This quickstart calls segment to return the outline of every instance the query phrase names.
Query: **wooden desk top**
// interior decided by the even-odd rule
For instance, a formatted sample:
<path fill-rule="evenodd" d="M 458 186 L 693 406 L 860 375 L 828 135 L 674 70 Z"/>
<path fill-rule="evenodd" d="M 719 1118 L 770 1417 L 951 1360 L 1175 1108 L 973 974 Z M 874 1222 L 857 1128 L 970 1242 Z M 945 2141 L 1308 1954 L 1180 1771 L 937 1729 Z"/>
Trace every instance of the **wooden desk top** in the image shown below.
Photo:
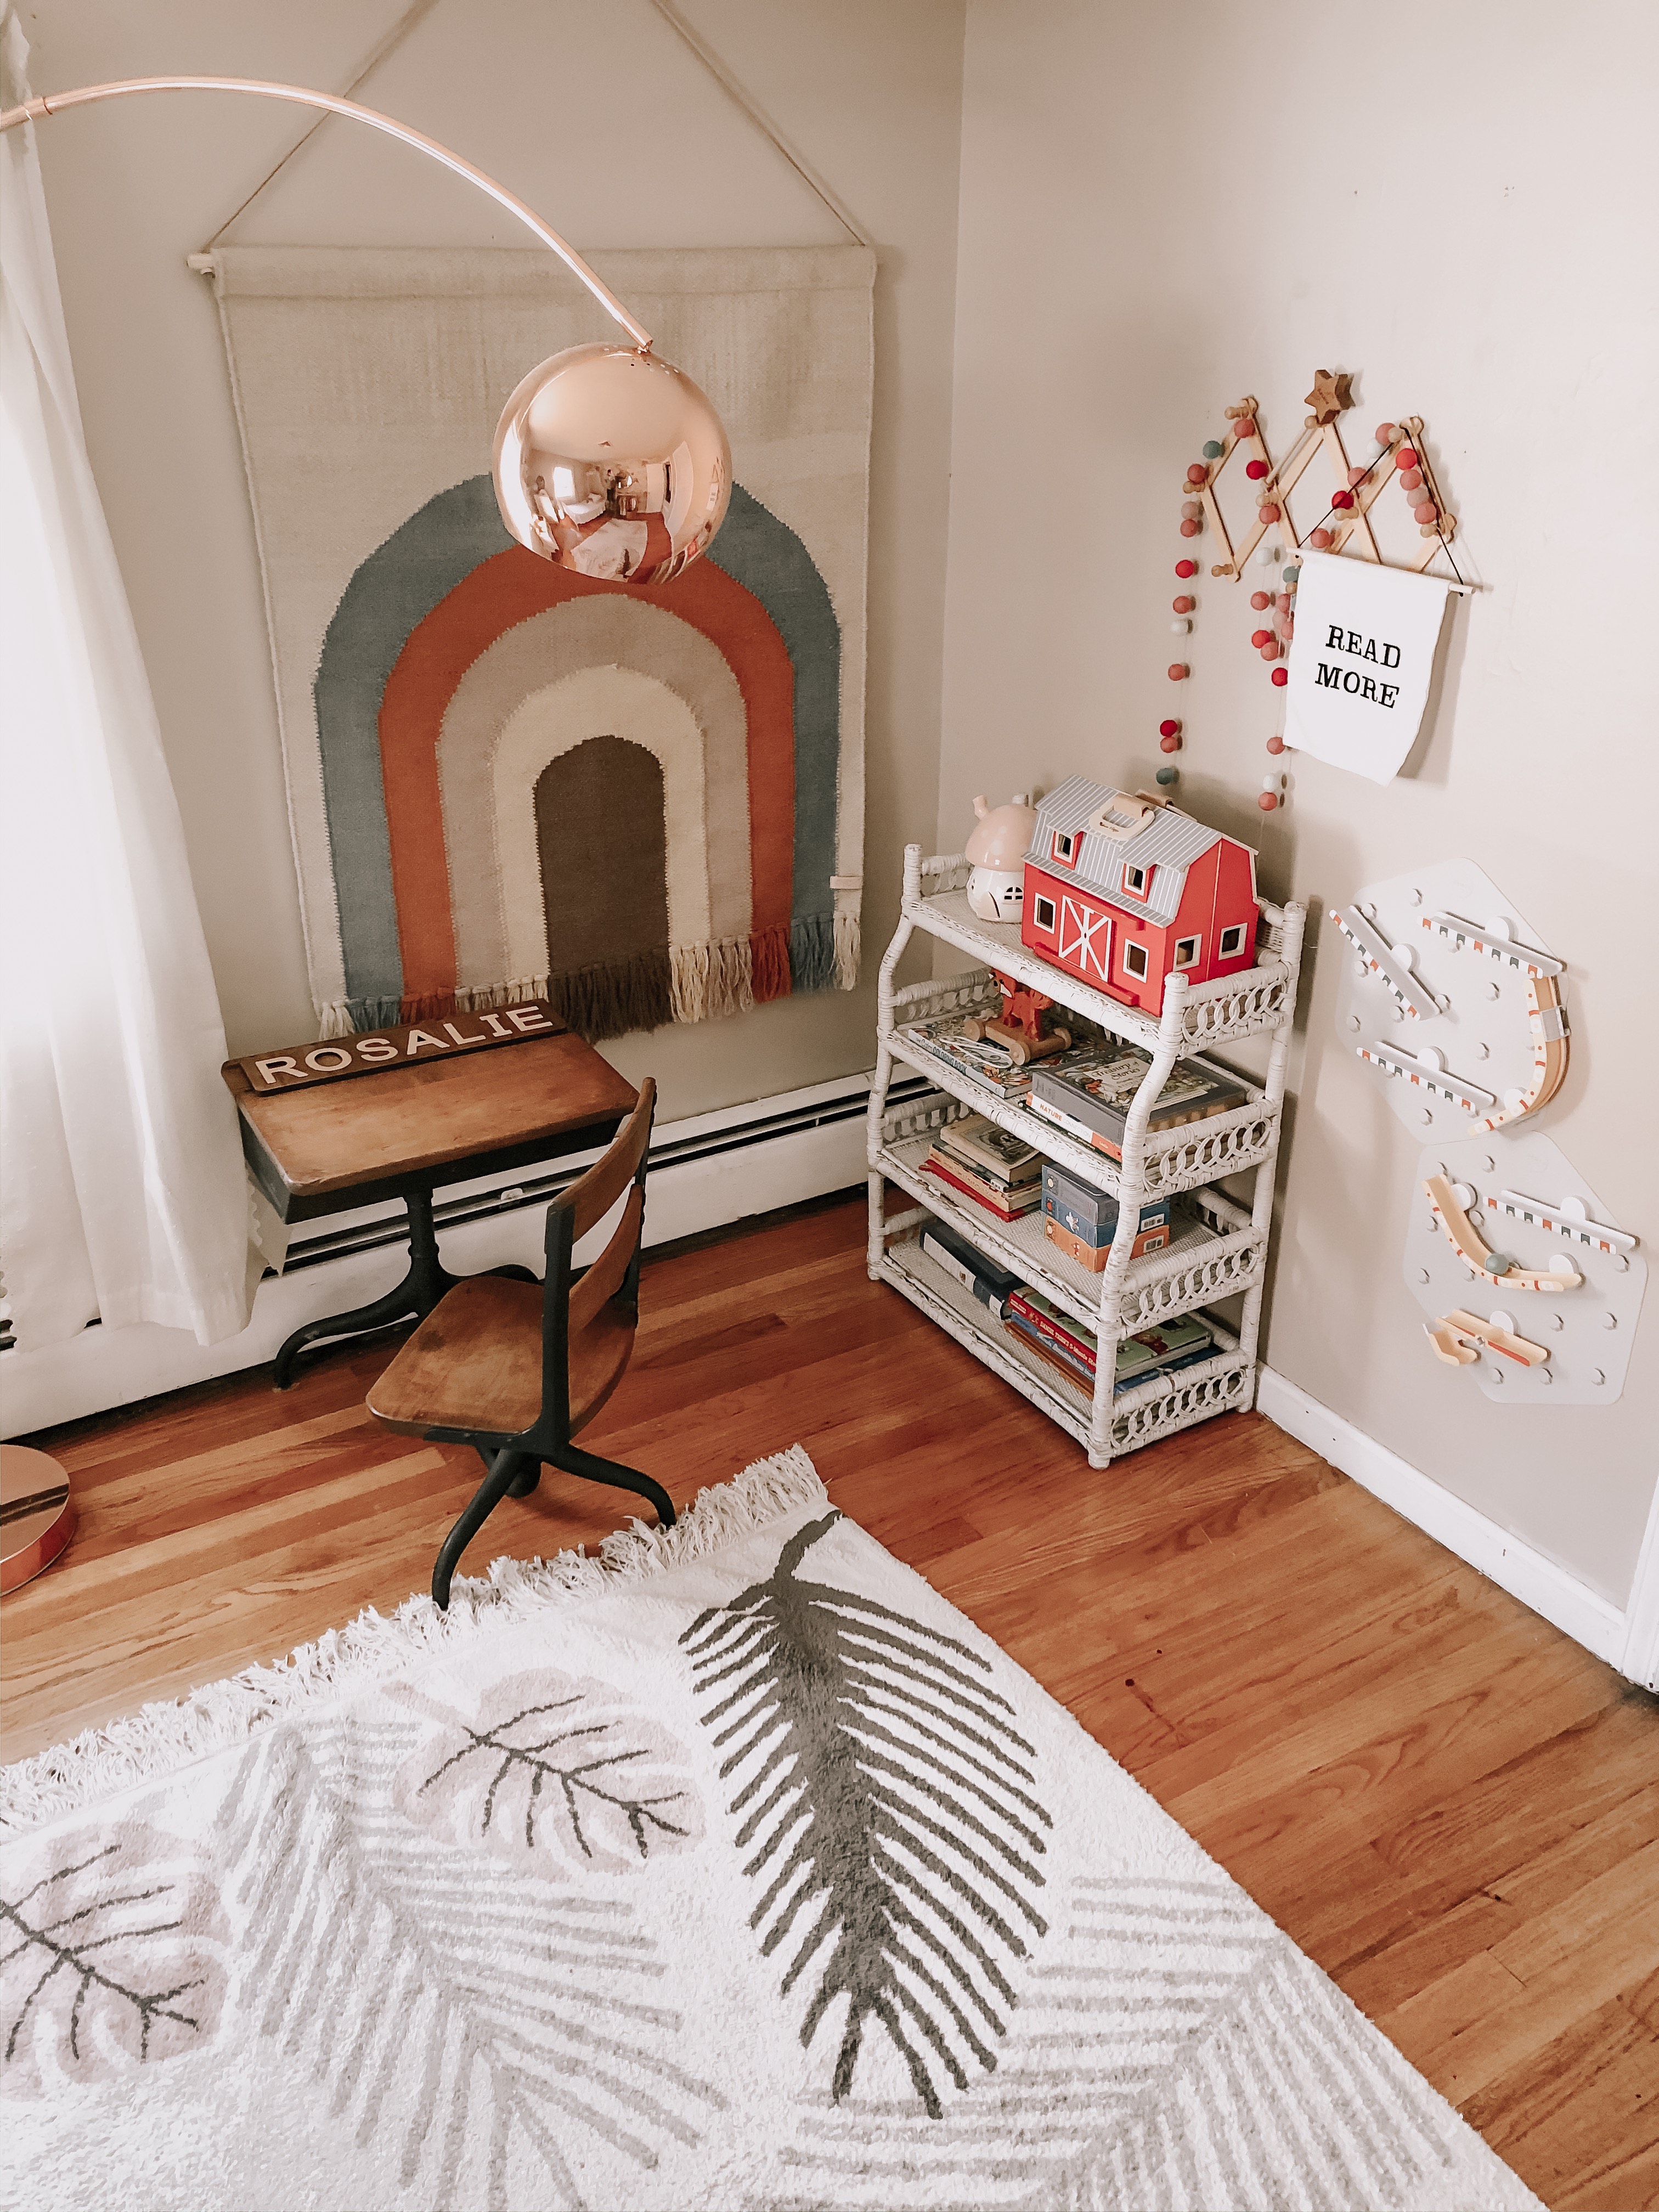
<path fill-rule="evenodd" d="M 492 1050 L 411 1063 L 345 1080 L 263 1094 L 253 1092 L 244 1071 L 233 1060 L 222 1072 L 240 1107 L 246 1150 L 260 1182 L 286 1219 L 299 1219 L 388 1194 L 400 1184 L 454 1181 L 580 1147 L 585 1133 L 603 1143 L 635 1103 L 636 1092 L 590 1045 L 574 1034 L 562 1033 Z"/>

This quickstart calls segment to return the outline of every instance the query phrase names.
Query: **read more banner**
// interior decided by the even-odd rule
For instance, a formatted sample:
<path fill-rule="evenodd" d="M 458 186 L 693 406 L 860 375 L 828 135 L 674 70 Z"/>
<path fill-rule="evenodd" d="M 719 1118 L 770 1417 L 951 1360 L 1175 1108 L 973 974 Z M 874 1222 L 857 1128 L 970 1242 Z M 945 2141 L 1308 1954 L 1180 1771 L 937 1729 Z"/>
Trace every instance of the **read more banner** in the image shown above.
<path fill-rule="evenodd" d="M 1294 638 L 1289 657 L 1285 743 L 1298 750 L 1384 783 L 1397 775 L 1419 733 L 1427 700 L 1449 587 L 1441 580 L 1306 549 L 1300 553 Z"/>

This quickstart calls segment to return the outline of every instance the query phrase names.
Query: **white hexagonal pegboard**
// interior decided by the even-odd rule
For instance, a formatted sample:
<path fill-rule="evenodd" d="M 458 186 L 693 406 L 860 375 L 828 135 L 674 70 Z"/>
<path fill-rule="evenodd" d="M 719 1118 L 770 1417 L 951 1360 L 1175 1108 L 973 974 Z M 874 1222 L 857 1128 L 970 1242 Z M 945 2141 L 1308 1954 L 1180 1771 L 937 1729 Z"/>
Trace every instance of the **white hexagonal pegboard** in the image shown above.
<path fill-rule="evenodd" d="M 1492 1401 L 1511 1404 L 1611 1404 L 1621 1393 L 1649 1272 L 1636 1235 L 1617 1221 L 1551 1139 L 1524 1124 L 1428 1147 L 1420 1158 L 1402 1256 L 1404 1280 L 1425 1315 L 1425 1328 L 1460 1312 L 1505 1330 L 1528 1349 L 1524 1358 L 1498 1349 L 1452 1323 L 1450 1339 L 1474 1355 L 1462 1370 Z M 1436 1211 L 1425 1185 L 1436 1176 L 1450 1184 L 1456 1208 L 1484 1250 L 1512 1263 L 1501 1275 L 1468 1263 L 1464 1253 L 1479 1258 L 1474 1242 L 1459 1248 L 1458 1235 Z M 1569 1287 L 1528 1287 L 1525 1278 L 1536 1274 L 1582 1279 Z M 1526 1360 L 1540 1351 L 1547 1356 L 1530 1366 Z M 1423 1359 L 1437 1357 L 1425 1340 Z"/>
<path fill-rule="evenodd" d="M 1478 1129 L 1481 1116 L 1504 1109 L 1534 1079 L 1535 1048 L 1526 970 L 1424 923 L 1437 916 L 1455 916 L 1487 940 L 1504 937 L 1547 957 L 1551 949 L 1481 869 L 1468 860 L 1452 860 L 1364 888 L 1350 906 L 1327 915 L 1326 928 L 1340 931 L 1341 962 L 1336 1017 L 1339 1033 L 1403 1123 L 1427 1144 L 1454 1141 Z M 1565 978 L 1557 976 L 1554 988 L 1565 1004 Z"/>

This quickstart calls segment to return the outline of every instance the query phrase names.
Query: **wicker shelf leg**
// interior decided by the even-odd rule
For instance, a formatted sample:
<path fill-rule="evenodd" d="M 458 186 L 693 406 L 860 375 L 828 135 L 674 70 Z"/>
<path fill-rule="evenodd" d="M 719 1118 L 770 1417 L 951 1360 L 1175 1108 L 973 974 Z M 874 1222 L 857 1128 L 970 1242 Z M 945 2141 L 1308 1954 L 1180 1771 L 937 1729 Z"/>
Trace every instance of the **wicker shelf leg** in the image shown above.
<path fill-rule="evenodd" d="M 1257 1372 L 1260 1327 L 1267 1269 L 1264 1262 L 1245 1295 L 1240 1332 L 1240 1348 L 1250 1364 L 1245 1409 L 1254 1403 Z M 1283 1101 L 1294 1018 L 1295 993 L 1287 995 L 1284 1014 L 1274 1032 L 1264 1085 L 1266 1099 L 1277 1106 Z M 1275 1120 L 1273 1150 L 1254 1171 L 1252 1225 L 1266 1237 L 1271 1228 L 1279 1147 L 1282 1136 L 1282 1114 Z M 1283 957 L 1293 975 L 1299 974 L 1300 951 L 1306 909 L 1294 903 L 1285 910 Z"/>
<path fill-rule="evenodd" d="M 910 939 L 914 925 L 902 915 L 879 968 L 878 995 L 878 1060 L 868 1102 L 866 1125 L 866 1160 L 869 1170 L 867 1272 L 876 1280 L 885 1243 L 884 1179 L 878 1169 L 883 1126 L 894 1063 L 890 1042 L 893 1032 L 895 1008 L 894 977 L 896 967 Z M 921 897 L 919 848 L 908 847 L 905 858 L 904 886 L 906 901 Z"/>
<path fill-rule="evenodd" d="M 1167 981 L 1157 1048 L 1130 1107 L 1121 1140 L 1117 1221 L 1110 1253 L 1102 1280 L 1089 1459 L 1091 1468 L 1106 1468 L 1113 1455 L 1112 1431 L 1118 1346 L 1123 1337 L 1122 1298 L 1146 1189 L 1145 1142 L 1149 1115 L 1179 1055 L 1188 983 L 1178 975 Z"/>

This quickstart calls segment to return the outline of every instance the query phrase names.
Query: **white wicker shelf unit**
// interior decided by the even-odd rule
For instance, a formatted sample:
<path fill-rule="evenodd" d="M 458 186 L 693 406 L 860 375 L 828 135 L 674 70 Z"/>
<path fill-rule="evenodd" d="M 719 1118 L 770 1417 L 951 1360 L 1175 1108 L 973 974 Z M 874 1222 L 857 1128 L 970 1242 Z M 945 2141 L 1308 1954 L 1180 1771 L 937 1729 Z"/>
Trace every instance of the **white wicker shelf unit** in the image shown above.
<path fill-rule="evenodd" d="M 902 919 L 879 970 L 878 1064 L 868 1109 L 869 1274 L 890 1285 L 1085 1446 L 1092 1467 L 1215 1414 L 1253 1403 L 1264 1269 L 1305 909 L 1262 904 L 1255 966 L 1216 982 L 1193 987 L 1179 974 L 1168 978 L 1161 1018 L 1134 1011 L 1038 959 L 1021 945 L 1018 928 L 974 917 L 963 895 L 969 865 L 960 855 L 926 859 L 907 847 Z M 902 1034 L 906 1025 L 1000 1006 L 994 969 L 1018 977 L 1152 1054 L 1152 1064 L 1129 1112 L 1120 1164 L 938 1059 Z M 1039 1214 L 1006 1226 L 926 1170 L 933 1130 L 969 1112 L 981 1113 L 1121 1201 L 1118 1229 L 1105 1270 L 1093 1275 L 1046 1239 Z M 1035 1353 L 923 1253 L 919 1239 L 931 1218 L 945 1221 L 1097 1334 L 1098 1370 L 1092 1395 Z M 1246 1082 L 1247 1104 L 1206 1121 L 1148 1136 L 1147 1115 L 1174 1062 L 1262 1031 L 1273 1037 L 1262 1083 Z M 1114 1394 L 1117 1345 L 1124 1336 L 1242 1293 L 1243 1311 L 1237 1334 L 1211 1314 L 1218 1350 L 1210 1358 Z M 968 975 L 894 990 L 896 963 L 918 928 L 985 963 Z M 1166 1194 L 1173 1200 L 1170 1245 L 1135 1261 L 1128 1255 L 1142 1202 Z M 889 1103 L 896 1065 L 927 1078 L 928 1094 Z M 1247 1171 L 1255 1176 L 1249 1210 L 1208 1185 Z M 914 1202 L 895 1215 L 886 1212 L 889 1183 Z"/>

